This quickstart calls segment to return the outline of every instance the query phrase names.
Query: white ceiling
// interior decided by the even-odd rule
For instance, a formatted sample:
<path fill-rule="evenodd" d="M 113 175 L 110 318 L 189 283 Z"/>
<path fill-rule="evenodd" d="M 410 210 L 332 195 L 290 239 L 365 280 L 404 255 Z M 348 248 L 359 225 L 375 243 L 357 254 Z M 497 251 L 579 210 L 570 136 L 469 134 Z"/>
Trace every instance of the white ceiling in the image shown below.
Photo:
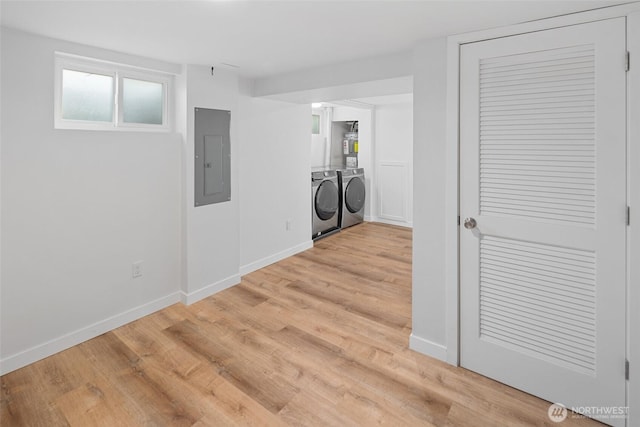
<path fill-rule="evenodd" d="M 621 3 L 617 1 L 409 1 L 394 0 L 380 1 L 357 0 L 345 1 L 309 0 L 270 1 L 266 0 L 188 1 L 153 0 L 141 1 L 63 1 L 1 0 L 1 25 L 48 36 L 128 53 L 179 63 L 216 65 L 231 64 L 239 67 L 240 74 L 249 77 L 259 77 L 411 49 L 418 40 L 500 26 Z"/>

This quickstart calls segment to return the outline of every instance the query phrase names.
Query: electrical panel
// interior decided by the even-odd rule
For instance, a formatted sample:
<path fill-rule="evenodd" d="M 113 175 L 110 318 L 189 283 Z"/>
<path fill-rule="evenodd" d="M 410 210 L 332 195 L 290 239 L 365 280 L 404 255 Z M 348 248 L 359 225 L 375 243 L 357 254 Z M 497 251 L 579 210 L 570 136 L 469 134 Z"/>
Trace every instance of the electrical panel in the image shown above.
<path fill-rule="evenodd" d="M 216 203 L 225 202 L 231 200 L 230 178 L 230 121 L 231 111 L 201 108 L 195 108 L 195 160 L 195 207 Z"/>

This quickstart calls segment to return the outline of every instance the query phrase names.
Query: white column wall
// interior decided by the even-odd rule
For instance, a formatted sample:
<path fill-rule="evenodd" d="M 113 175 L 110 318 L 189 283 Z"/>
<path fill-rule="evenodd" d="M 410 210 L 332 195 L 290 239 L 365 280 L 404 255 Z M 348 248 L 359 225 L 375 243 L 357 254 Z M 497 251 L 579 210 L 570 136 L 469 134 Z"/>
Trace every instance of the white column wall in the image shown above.
<path fill-rule="evenodd" d="M 446 340 L 446 299 L 445 214 L 447 173 L 446 138 L 446 120 L 447 42 L 445 38 L 424 41 L 414 51 L 414 105 L 413 178 L 414 182 L 413 251 L 412 324 L 411 349 L 445 360 L 447 355 Z"/>
<path fill-rule="evenodd" d="M 184 245 L 186 265 L 186 280 L 182 285 L 182 302 L 189 304 L 235 284 L 239 283 L 239 226 L 239 135 L 240 115 L 238 107 L 239 81 L 235 73 L 224 70 L 216 70 L 212 75 L 210 66 L 189 65 L 185 66 L 186 91 L 186 125 L 184 153 L 185 194 L 183 212 L 185 219 L 185 236 Z M 197 107 L 231 111 L 231 200 L 227 202 L 194 207 L 194 112 Z"/>

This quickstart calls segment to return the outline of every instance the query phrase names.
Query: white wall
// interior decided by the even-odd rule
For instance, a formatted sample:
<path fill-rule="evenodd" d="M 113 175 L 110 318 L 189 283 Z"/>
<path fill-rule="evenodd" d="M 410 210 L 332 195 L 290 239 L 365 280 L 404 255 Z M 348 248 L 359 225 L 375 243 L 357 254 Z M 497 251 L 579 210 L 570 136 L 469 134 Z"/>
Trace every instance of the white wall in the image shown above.
<path fill-rule="evenodd" d="M 446 359 L 446 321 L 445 240 L 446 164 L 446 119 L 447 43 L 445 38 L 424 41 L 414 51 L 414 133 L 413 156 L 414 160 L 413 177 L 414 182 L 413 253 L 412 324 L 411 348 L 444 360 Z"/>
<path fill-rule="evenodd" d="M 181 195 L 180 136 L 174 133 L 104 132 L 53 129 L 54 81 L 54 51 L 60 51 L 111 58 L 114 53 L 3 29 L 1 42 L 2 126 L 2 274 L 0 327 L 2 372 L 6 372 L 96 335 L 177 300 L 177 285 L 180 281 L 180 199 Z M 143 260 L 143 276 L 132 280 L 132 262 Z M 145 65 L 151 62 L 119 55 L 129 63 Z"/>
<path fill-rule="evenodd" d="M 244 96 L 240 96 L 240 108 L 242 119 L 240 154 L 240 221 L 242 225 L 240 233 L 240 271 L 244 274 L 311 247 L 311 196 L 310 163 L 311 105 L 300 105 Z M 287 221 L 291 222 L 287 231 Z"/>
<path fill-rule="evenodd" d="M 412 55 L 410 50 L 403 52 L 395 53 L 318 67 L 256 79 L 252 92 L 253 96 L 281 96 L 286 93 L 299 94 L 291 101 L 309 103 L 324 100 L 332 100 L 349 99 L 353 97 L 384 95 L 394 93 L 406 93 L 406 91 L 398 92 L 394 91 L 399 87 L 406 88 L 412 73 Z M 364 82 L 380 82 L 373 86 L 363 86 L 353 92 L 350 86 L 357 87 Z M 320 89 L 315 94 L 320 96 L 313 98 L 312 89 Z M 339 92 L 333 92 L 327 88 L 340 88 Z M 338 97 L 326 97 L 331 93 L 335 93 Z M 363 89 L 367 91 L 363 94 L 359 91 Z M 308 99 L 305 94 L 312 96 Z M 371 92 L 377 90 L 381 92 Z"/>
<path fill-rule="evenodd" d="M 372 206 L 375 206 L 375 192 L 372 190 L 375 188 L 373 167 L 375 156 L 374 150 L 375 148 L 373 132 L 374 127 L 373 114 L 372 110 L 341 106 L 333 107 L 333 121 L 349 121 L 358 120 L 358 126 L 359 151 L 358 156 L 358 167 L 365 169 L 365 189 L 366 193 L 365 206 L 365 220 L 372 220 Z"/>
<path fill-rule="evenodd" d="M 239 84 L 237 75 L 229 71 L 216 69 L 212 76 L 210 66 L 186 65 L 183 77 L 186 95 L 186 113 L 186 120 L 181 122 L 187 127 L 179 130 L 185 134 L 184 157 L 184 186 L 185 196 L 183 201 L 184 229 L 183 251 L 186 264 L 182 286 L 182 301 L 189 304 L 239 282 L 239 252 L 239 198 L 239 138 L 240 116 L 238 108 Z M 227 110 L 231 110 L 231 201 L 197 207 L 194 206 L 194 112 L 195 107 Z"/>
<path fill-rule="evenodd" d="M 378 105 L 375 109 L 375 143 L 377 204 L 374 208 L 378 221 L 404 226 L 411 226 L 413 214 L 413 176 L 412 172 L 413 156 L 413 103 L 408 101 L 403 103 Z"/>

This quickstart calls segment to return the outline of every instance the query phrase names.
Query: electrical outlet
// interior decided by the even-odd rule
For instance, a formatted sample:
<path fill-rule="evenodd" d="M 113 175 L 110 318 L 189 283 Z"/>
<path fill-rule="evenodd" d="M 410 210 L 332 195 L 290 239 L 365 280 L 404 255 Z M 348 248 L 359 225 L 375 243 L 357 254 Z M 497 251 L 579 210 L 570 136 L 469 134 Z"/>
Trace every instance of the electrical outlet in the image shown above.
<path fill-rule="evenodd" d="M 142 276 L 142 267 L 143 261 L 137 261 L 132 264 L 132 276 L 133 278 L 137 278 Z"/>
<path fill-rule="evenodd" d="M 286 222 L 286 229 L 287 231 L 291 231 L 292 229 L 292 219 L 287 219 Z"/>

